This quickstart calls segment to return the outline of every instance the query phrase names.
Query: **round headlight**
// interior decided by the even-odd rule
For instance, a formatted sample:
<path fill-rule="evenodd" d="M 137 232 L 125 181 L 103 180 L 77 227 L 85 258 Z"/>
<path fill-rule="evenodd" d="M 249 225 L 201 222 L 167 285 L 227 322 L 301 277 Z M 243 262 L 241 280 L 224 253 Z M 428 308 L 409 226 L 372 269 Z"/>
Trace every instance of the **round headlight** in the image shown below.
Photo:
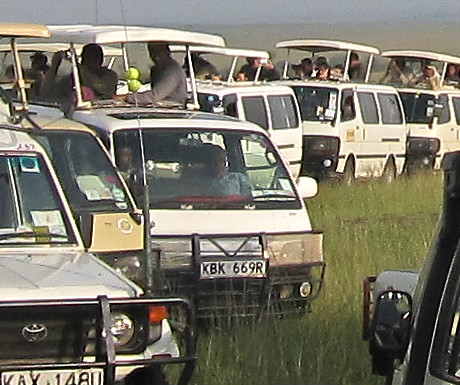
<path fill-rule="evenodd" d="M 124 345 L 128 343 L 132 338 L 134 334 L 134 324 L 133 320 L 124 314 L 112 314 L 111 319 L 111 324 L 110 331 L 115 341 L 115 345 Z"/>
<path fill-rule="evenodd" d="M 311 294 L 312 290 L 312 286 L 310 282 L 305 282 L 301 284 L 299 288 L 299 294 L 302 298 L 306 298 L 307 297 Z"/>

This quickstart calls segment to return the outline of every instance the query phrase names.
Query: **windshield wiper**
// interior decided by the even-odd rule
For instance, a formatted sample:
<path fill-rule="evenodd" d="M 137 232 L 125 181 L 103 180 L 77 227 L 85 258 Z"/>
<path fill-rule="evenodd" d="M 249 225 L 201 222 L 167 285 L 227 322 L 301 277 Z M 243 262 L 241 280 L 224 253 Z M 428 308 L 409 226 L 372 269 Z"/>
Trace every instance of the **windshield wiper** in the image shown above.
<path fill-rule="evenodd" d="M 44 232 L 28 231 L 26 232 L 19 232 L 1 233 L 0 236 L 0 240 L 4 240 L 14 238 L 62 238 L 69 240 L 69 236 L 57 233 L 49 232 Z"/>
<path fill-rule="evenodd" d="M 268 193 L 270 194 L 266 194 L 255 196 L 253 198 L 254 201 L 265 200 L 276 198 L 277 199 L 290 200 L 294 200 L 297 198 L 296 197 L 290 194 L 286 194 L 282 193 L 279 194 L 275 193 Z"/>

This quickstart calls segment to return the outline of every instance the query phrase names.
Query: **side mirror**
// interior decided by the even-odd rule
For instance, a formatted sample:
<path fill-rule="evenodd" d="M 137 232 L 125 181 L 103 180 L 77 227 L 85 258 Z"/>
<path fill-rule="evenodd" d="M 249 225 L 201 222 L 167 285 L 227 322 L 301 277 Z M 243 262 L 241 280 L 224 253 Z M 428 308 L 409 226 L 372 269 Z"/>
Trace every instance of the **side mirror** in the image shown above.
<path fill-rule="evenodd" d="M 311 198 L 317 195 L 318 191 L 318 185 L 317 181 L 313 178 L 305 176 L 302 176 L 297 179 L 297 187 L 300 195 L 303 199 L 310 198 Z"/>
<path fill-rule="evenodd" d="M 371 324 L 369 352 L 372 356 L 373 368 L 373 373 L 381 375 L 388 375 L 392 369 L 394 360 L 403 358 L 409 341 L 410 328 L 412 309 L 412 301 L 411 297 L 408 293 L 394 290 L 390 290 L 380 294 L 376 300 Z"/>
<path fill-rule="evenodd" d="M 437 103 L 433 100 L 429 100 L 427 103 L 426 114 L 427 117 L 432 118 L 438 118 L 442 115 L 444 107 L 441 103 Z"/>

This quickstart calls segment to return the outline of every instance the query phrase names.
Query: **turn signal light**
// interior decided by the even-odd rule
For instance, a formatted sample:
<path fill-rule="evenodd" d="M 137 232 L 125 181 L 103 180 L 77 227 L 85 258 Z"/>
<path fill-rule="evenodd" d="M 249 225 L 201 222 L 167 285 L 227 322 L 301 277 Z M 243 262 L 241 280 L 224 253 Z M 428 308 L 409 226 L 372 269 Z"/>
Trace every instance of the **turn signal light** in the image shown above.
<path fill-rule="evenodd" d="M 152 324 L 160 324 L 162 320 L 168 318 L 169 314 L 168 310 L 166 306 L 153 306 L 149 308 L 149 323 Z"/>

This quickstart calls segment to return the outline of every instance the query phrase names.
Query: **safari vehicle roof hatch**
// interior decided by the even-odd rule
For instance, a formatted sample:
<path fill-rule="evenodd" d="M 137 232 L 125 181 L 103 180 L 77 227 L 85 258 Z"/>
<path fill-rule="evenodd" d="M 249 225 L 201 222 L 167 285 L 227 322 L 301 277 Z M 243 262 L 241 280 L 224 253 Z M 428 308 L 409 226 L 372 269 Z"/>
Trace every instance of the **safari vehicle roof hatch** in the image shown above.
<path fill-rule="evenodd" d="M 21 106 L 20 108 L 23 112 L 28 110 L 27 98 L 23 73 L 16 41 L 17 38 L 48 38 L 52 35 L 46 26 L 37 24 L 13 23 L 7 23 L 1 24 L 0 22 L 0 38 L 10 38 L 10 48 L 12 52 L 15 72 L 17 79 L 17 85 L 19 89 Z M 11 118 L 16 121 L 15 111 L 18 108 L 14 108 L 10 102 L 9 104 L 7 98 L 2 97 L 5 104 L 8 104 L 10 111 Z"/>
<path fill-rule="evenodd" d="M 391 58 L 401 57 L 415 61 L 419 61 L 425 65 L 432 62 L 437 62 L 442 65 L 441 78 L 441 84 L 445 83 L 444 82 L 448 64 L 460 64 L 460 57 L 453 56 L 429 51 L 407 50 L 393 50 L 389 51 L 385 51 L 381 53 L 381 56 Z"/>
<path fill-rule="evenodd" d="M 199 55 L 206 54 L 212 54 L 225 56 L 233 58 L 231 66 L 226 79 L 227 82 L 234 82 L 234 75 L 237 63 L 239 58 L 259 58 L 267 60 L 271 57 L 267 51 L 247 49 L 235 48 L 220 47 L 204 46 L 190 46 L 190 52 L 195 53 Z M 186 51 L 186 46 L 173 46 L 172 51 L 180 52 Z M 262 67 L 259 67 L 255 75 L 254 82 L 257 82 L 261 71 Z"/>
<path fill-rule="evenodd" d="M 75 52 L 75 43 L 94 43 L 103 45 L 108 44 L 120 44 L 123 52 L 123 60 L 125 69 L 129 69 L 129 61 L 126 46 L 127 43 L 146 43 L 151 42 L 166 43 L 172 45 L 185 45 L 186 47 L 188 62 L 190 68 L 192 63 L 190 52 L 188 48 L 193 45 L 201 45 L 221 47 L 225 47 L 225 40 L 220 36 L 211 34 L 173 29 L 136 26 L 112 25 L 50 25 L 49 28 L 57 39 L 61 42 L 68 42 L 70 45 L 70 51 Z M 76 56 L 74 53 L 71 57 L 74 76 L 75 87 L 77 98 L 77 107 L 89 107 L 91 103 L 83 101 L 80 82 L 78 76 L 76 76 L 77 64 Z M 192 68 L 190 73 L 193 101 L 193 105 L 197 105 L 196 87 Z"/>
<path fill-rule="evenodd" d="M 350 56 L 352 52 L 360 52 L 369 54 L 369 60 L 367 64 L 365 79 L 365 83 L 368 81 L 373 60 L 373 56 L 379 54 L 380 52 L 377 48 L 370 46 L 355 43 L 331 40 L 313 39 L 300 39 L 296 40 L 289 40 L 276 43 L 275 48 L 284 48 L 288 49 L 288 57 L 290 50 L 294 50 L 310 52 L 312 59 L 317 53 L 335 51 L 346 51 L 343 74 L 347 74 L 348 72 L 350 60 Z M 287 78 L 288 60 L 286 60 L 283 71 L 283 78 Z M 345 78 L 342 80 L 349 80 Z"/>

